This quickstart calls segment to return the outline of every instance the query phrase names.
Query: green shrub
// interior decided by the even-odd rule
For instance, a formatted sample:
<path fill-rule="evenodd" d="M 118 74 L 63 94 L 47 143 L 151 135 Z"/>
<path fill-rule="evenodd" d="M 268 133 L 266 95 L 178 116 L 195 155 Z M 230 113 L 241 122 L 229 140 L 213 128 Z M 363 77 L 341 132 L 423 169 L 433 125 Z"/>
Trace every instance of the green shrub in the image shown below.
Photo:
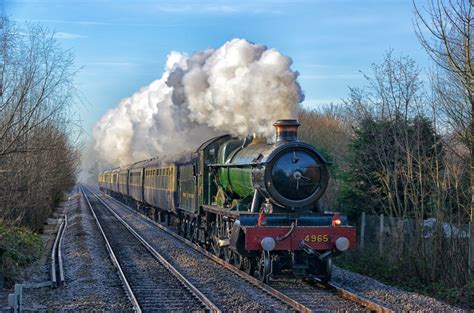
<path fill-rule="evenodd" d="M 38 235 L 27 228 L 10 226 L 0 222 L 0 252 L 1 256 L 0 261 L 4 274 L 7 285 L 11 285 L 14 281 L 18 279 L 21 269 L 32 263 L 34 261 L 39 258 L 42 248 L 42 243 Z"/>

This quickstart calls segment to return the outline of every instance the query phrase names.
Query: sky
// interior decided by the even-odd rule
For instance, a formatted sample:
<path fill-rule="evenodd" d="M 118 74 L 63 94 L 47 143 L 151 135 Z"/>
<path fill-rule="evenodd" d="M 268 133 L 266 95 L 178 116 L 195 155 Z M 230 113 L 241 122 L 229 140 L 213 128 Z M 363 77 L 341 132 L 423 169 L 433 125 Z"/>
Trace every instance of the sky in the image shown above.
<path fill-rule="evenodd" d="M 0 0 L 7 15 L 13 20 L 20 23 L 27 21 L 41 24 L 56 32 L 56 37 L 64 48 L 73 50 L 75 54 L 75 66 L 80 69 L 76 79 L 77 87 L 84 100 L 78 110 L 86 138 L 90 138 L 93 126 L 110 109 L 117 106 L 120 100 L 131 95 L 142 87 L 161 77 L 167 56 L 172 50 L 190 54 L 194 51 L 215 48 L 234 38 L 242 38 L 276 49 L 293 60 L 292 69 L 300 73 L 298 80 L 305 94 L 304 108 L 314 108 L 332 102 L 336 103 L 348 96 L 348 86 L 363 86 L 365 82 L 362 73 L 369 73 L 372 62 L 381 62 L 386 51 L 393 49 L 397 55 L 401 53 L 413 57 L 421 67 L 429 67 L 429 59 L 417 40 L 413 27 L 413 1 L 362 1 L 315 0 L 285 1 L 270 0 L 254 1 L 176 1 L 68 0 Z"/>

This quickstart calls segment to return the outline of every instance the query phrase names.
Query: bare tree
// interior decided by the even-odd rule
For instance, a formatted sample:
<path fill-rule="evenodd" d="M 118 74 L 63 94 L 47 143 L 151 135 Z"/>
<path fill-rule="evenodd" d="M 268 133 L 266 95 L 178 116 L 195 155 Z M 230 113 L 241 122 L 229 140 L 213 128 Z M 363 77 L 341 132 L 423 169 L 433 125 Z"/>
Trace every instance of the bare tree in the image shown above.
<path fill-rule="evenodd" d="M 426 9 L 421 9 L 414 4 L 416 19 L 415 25 L 418 38 L 423 46 L 438 66 L 433 85 L 438 103 L 445 114 L 446 121 L 457 133 L 470 150 L 472 203 L 470 213 L 470 219 L 473 220 L 474 216 L 474 166 L 474 79 L 473 54 L 473 41 L 474 19 L 472 15 L 474 4 L 472 0 L 465 1 L 461 0 L 444 1 L 438 0 L 432 0 Z"/>
<path fill-rule="evenodd" d="M 383 213 L 388 219 L 391 230 L 386 236 L 390 243 L 390 250 L 383 255 L 404 268 L 406 272 L 415 275 L 425 282 L 440 281 L 455 285 L 466 283 L 466 245 L 457 238 L 447 237 L 443 231 L 443 226 L 456 225 L 459 230 L 466 218 L 465 208 L 469 198 L 465 196 L 468 188 L 464 182 L 467 172 L 466 163 L 459 162 L 460 149 L 450 133 L 440 134 L 437 130 L 437 117 L 419 76 L 421 72 L 412 59 L 404 56 L 396 58 L 390 51 L 381 64 L 374 64 L 372 75 L 366 75 L 368 85 L 363 88 L 352 88 L 350 95 L 346 102 L 354 126 L 355 136 L 350 149 L 352 158 L 347 177 L 348 189 L 346 205 L 353 210 L 373 211 L 378 214 Z M 435 218 L 435 232 L 426 237 L 425 230 L 426 220 Z"/>
<path fill-rule="evenodd" d="M 319 110 L 303 110 L 299 113 L 298 118 L 302 125 L 299 131 L 299 136 L 301 140 L 312 144 L 322 151 L 325 157 L 332 163 L 330 167 L 331 177 L 328 188 L 322 199 L 322 204 L 324 208 L 338 209 L 337 202 L 341 184 L 340 177 L 343 171 L 347 169 L 348 163 L 347 155 L 348 145 L 352 137 L 352 132 L 351 125 L 345 119 L 342 107 L 331 105 Z"/>
<path fill-rule="evenodd" d="M 4 220 L 38 229 L 64 191 L 74 184 L 79 156 L 76 148 L 70 143 L 76 127 L 71 114 L 71 109 L 74 102 L 75 92 L 73 82 L 74 74 L 72 53 L 62 50 L 54 38 L 54 34 L 37 25 L 31 25 L 21 28 L 4 16 L 0 16 L 0 222 Z"/>
<path fill-rule="evenodd" d="M 433 85 L 436 93 L 436 101 L 443 110 L 449 124 L 468 148 L 469 152 L 468 157 L 470 165 L 471 199 L 470 209 L 468 213 L 470 217 L 470 238 L 474 238 L 474 77 L 473 54 L 473 39 L 474 20 L 473 15 L 474 0 L 431 0 L 426 8 L 420 8 L 414 3 L 416 20 L 415 24 L 417 35 L 422 45 L 438 66 Z M 470 267 L 474 267 L 474 248 L 470 245 Z"/>

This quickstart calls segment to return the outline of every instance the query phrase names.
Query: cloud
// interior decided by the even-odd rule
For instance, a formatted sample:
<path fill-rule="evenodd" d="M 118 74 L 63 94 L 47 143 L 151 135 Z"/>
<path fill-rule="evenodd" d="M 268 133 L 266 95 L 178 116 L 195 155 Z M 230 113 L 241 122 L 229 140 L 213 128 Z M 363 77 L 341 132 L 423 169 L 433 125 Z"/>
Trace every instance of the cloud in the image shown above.
<path fill-rule="evenodd" d="M 57 39 L 72 40 L 84 38 L 87 38 L 87 36 L 86 36 L 75 34 L 64 32 L 56 32 L 54 35 L 55 38 Z"/>

